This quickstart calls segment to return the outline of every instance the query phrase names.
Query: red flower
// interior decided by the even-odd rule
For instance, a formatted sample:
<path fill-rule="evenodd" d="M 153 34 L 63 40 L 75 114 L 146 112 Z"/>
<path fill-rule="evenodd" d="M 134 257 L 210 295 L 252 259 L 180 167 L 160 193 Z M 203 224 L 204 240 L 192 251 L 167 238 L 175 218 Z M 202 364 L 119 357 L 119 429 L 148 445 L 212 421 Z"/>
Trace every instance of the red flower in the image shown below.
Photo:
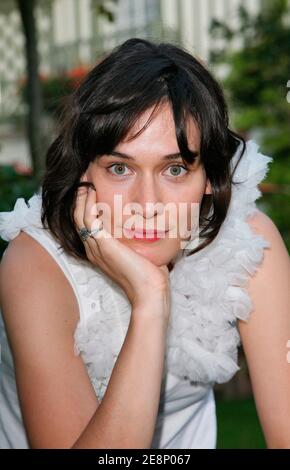
<path fill-rule="evenodd" d="M 89 71 L 91 69 L 87 66 L 83 66 L 82 65 L 75 67 L 66 72 L 66 76 L 71 79 L 73 86 L 76 87 L 80 84 Z"/>

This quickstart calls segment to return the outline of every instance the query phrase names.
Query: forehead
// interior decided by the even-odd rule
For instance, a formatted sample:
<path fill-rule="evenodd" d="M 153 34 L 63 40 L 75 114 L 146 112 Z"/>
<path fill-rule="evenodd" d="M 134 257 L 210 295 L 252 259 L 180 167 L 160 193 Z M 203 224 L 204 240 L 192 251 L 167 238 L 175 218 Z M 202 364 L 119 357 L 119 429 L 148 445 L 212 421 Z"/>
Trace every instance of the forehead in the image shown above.
<path fill-rule="evenodd" d="M 157 108 L 152 107 L 147 110 L 140 116 L 123 141 L 118 144 L 115 150 L 122 151 L 137 155 L 136 151 L 143 150 L 150 153 L 150 149 L 153 153 L 163 155 L 167 153 L 179 152 L 179 149 L 176 137 L 176 132 L 174 119 L 170 104 L 164 103 Z M 200 140 L 200 133 L 198 127 L 193 118 L 188 117 L 186 123 L 186 130 L 189 148 L 193 150 L 199 150 Z M 138 131 L 142 132 L 136 137 L 132 138 Z M 150 119 L 150 123 L 146 122 Z"/>

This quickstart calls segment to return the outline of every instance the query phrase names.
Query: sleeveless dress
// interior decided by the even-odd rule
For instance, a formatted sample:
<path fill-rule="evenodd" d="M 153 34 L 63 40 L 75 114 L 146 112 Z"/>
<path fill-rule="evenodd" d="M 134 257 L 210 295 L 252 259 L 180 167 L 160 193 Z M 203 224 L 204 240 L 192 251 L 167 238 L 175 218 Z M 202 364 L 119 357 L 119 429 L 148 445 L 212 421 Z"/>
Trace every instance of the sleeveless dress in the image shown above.
<path fill-rule="evenodd" d="M 213 387 L 215 383 L 224 383 L 230 380 L 240 368 L 237 362 L 237 352 L 241 343 L 237 325 L 237 319 L 247 321 L 252 309 L 252 303 L 246 288 L 249 277 L 253 276 L 262 262 L 265 249 L 270 248 L 269 242 L 252 231 L 246 219 L 257 210 L 256 201 L 261 195 L 258 185 L 265 177 L 268 171 L 268 165 L 273 159 L 259 153 L 257 144 L 251 140 L 246 143 L 246 150 L 235 172 L 234 180 L 242 183 L 232 186 L 232 196 L 228 213 L 216 239 L 205 248 L 189 257 L 183 256 L 184 251 L 176 257 L 170 274 L 171 308 L 158 413 L 151 449 L 173 449 L 216 448 L 217 428 L 215 402 Z M 41 188 L 28 201 L 18 198 L 12 211 L 0 213 L 0 237 L 7 241 L 14 239 L 22 229 L 46 249 L 58 264 L 73 288 L 79 307 L 79 319 L 74 335 L 74 354 L 81 356 L 99 401 L 103 399 L 114 365 L 126 336 L 132 308 L 122 289 L 89 261 L 77 260 L 62 249 L 49 230 L 44 229 L 41 220 Z M 15 380 L 13 357 L 7 338 L 2 316 L 0 314 L 0 328 L 2 352 L 0 402 L 0 448 L 29 448 L 21 413 Z M 230 162 L 233 169 L 241 151 L 241 144 Z"/>

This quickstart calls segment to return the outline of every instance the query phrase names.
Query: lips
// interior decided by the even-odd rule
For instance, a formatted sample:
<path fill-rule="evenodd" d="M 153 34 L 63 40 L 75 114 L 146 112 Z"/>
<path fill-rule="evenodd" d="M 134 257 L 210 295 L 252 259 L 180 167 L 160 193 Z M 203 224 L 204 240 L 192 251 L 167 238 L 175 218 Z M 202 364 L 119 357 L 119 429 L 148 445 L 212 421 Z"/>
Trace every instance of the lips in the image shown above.
<path fill-rule="evenodd" d="M 137 235 L 143 237 L 147 237 L 145 236 L 152 237 L 160 237 L 164 236 L 166 232 L 162 231 L 152 230 L 144 230 L 146 229 L 141 230 L 135 229 L 134 232 Z"/>
<path fill-rule="evenodd" d="M 141 229 L 135 229 L 131 230 L 127 229 L 124 229 L 124 232 L 128 234 L 131 239 L 132 233 L 134 239 L 142 239 L 148 241 L 153 240 L 151 241 L 157 240 L 161 238 L 165 238 L 166 234 L 168 231 L 149 230 Z"/>

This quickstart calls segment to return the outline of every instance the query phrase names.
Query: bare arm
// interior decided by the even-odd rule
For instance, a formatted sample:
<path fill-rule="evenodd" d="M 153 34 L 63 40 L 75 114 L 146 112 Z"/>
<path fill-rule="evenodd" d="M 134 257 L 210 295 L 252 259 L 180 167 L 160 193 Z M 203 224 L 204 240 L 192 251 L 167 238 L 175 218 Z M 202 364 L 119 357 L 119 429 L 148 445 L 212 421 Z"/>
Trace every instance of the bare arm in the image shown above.
<path fill-rule="evenodd" d="M 131 320 L 125 341 L 115 364 L 105 396 L 99 407 L 81 436 L 73 446 L 73 448 L 150 448 L 153 436 L 158 408 L 163 367 L 163 362 L 167 323 L 162 317 L 156 318 L 150 311 L 164 308 L 159 301 L 133 310 Z"/>
<path fill-rule="evenodd" d="M 105 396 L 100 404 L 95 394 L 82 359 L 73 354 L 73 335 L 78 319 L 78 306 L 72 289 L 61 270 L 44 248 L 26 234 L 22 234 L 10 244 L 0 267 L 0 291 L 1 307 L 13 353 L 17 386 L 23 418 L 31 448 L 145 448 L 150 446 L 158 407 L 163 364 L 164 348 L 168 317 L 163 315 L 169 306 L 163 304 L 161 297 L 146 306 L 134 307 L 126 338 L 114 368 Z"/>
<path fill-rule="evenodd" d="M 249 291 L 253 304 L 253 310 L 247 323 L 239 321 L 239 329 L 248 364 L 257 410 L 264 433 L 268 448 L 290 448 L 290 365 L 287 361 L 287 342 L 290 338 L 290 299 L 289 295 L 290 275 L 290 262 L 286 247 L 278 230 L 270 218 L 260 211 L 248 221 L 253 230 L 261 235 L 270 242 L 272 248 L 265 250 L 263 263 L 249 283 Z"/>

